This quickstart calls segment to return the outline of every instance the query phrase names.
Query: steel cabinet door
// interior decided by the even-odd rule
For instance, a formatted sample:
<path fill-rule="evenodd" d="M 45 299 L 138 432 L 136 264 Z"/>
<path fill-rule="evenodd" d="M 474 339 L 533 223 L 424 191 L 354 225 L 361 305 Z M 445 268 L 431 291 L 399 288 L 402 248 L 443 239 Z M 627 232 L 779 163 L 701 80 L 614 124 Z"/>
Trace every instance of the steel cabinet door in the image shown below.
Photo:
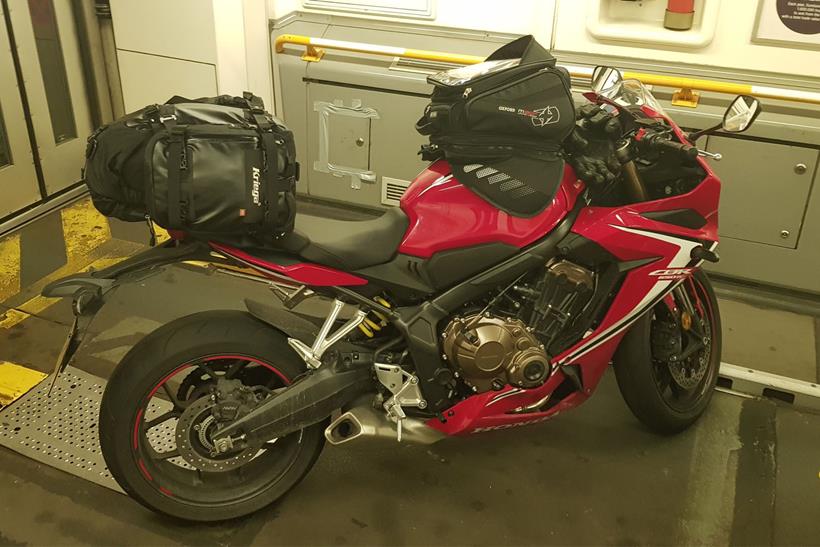
<path fill-rule="evenodd" d="M 3 22 L 2 4 L 0 4 L 0 78 L 0 218 L 5 217 L 40 200 L 41 196 L 39 190 L 28 136 L 15 73 L 6 26 Z"/>
<path fill-rule="evenodd" d="M 384 91 L 367 90 L 317 83 L 308 83 L 307 149 L 311 168 L 308 174 L 310 195 L 374 207 L 382 206 L 382 186 L 384 177 L 406 181 L 412 180 L 425 164 L 418 157 L 419 145 L 427 140 L 415 131 L 414 124 L 429 99 Z"/>
<path fill-rule="evenodd" d="M 818 151 L 814 149 L 741 139 L 711 136 L 708 142 L 708 150 L 721 153 L 723 157 L 721 162 L 709 162 L 722 181 L 719 218 L 720 234 L 727 237 L 790 248 L 796 248 L 805 213 L 806 205 L 818 160 Z"/>
<path fill-rule="evenodd" d="M 44 182 L 48 194 L 52 194 L 80 180 L 87 135 L 91 132 L 91 122 L 75 25 L 71 2 L 60 0 L 9 0 L 10 15 L 30 108 L 32 122 L 41 160 Z"/>

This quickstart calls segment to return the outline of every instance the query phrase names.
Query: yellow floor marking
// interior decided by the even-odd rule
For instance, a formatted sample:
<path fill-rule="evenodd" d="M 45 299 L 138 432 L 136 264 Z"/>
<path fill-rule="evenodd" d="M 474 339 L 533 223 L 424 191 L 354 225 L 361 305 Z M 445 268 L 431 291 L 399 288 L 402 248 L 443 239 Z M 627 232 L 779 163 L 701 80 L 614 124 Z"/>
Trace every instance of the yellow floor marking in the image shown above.
<path fill-rule="evenodd" d="M 152 222 L 156 235 L 156 244 L 160 244 L 170 239 L 168 232 L 163 228 Z"/>
<path fill-rule="evenodd" d="M 106 218 L 95 209 L 90 199 L 85 199 L 61 210 L 63 229 L 66 248 L 67 263 L 71 264 L 85 257 L 102 244 L 111 239 L 110 229 Z"/>
<path fill-rule="evenodd" d="M 85 271 L 91 268 L 98 270 L 108 267 L 127 258 L 122 256 L 104 257 L 93 260 L 94 255 L 99 256 L 98 248 L 112 239 L 111 231 L 106 218 L 95 209 L 89 197 L 76 202 L 60 211 L 67 258 L 66 264 L 28 287 L 20 287 L 20 238 L 19 234 L 0 240 L 0 302 L 7 300 L 24 289 L 40 289 L 50 282 L 62 277 Z M 6 329 L 18 324 L 32 315 L 40 314 L 58 301 L 38 295 L 4 314 L 0 313 L 0 329 Z M 158 243 L 168 240 L 169 236 L 165 230 L 155 225 Z"/>
<path fill-rule="evenodd" d="M 16 309 L 10 309 L 0 314 L 0 329 L 5 329 L 10 328 L 18 323 L 31 316 L 27 313 L 23 312 Z"/>
<path fill-rule="evenodd" d="M 6 329 L 10 328 L 26 319 L 32 315 L 37 315 L 41 313 L 51 306 L 57 303 L 61 299 L 55 298 L 47 298 L 40 295 L 34 297 L 13 309 L 9 310 L 4 314 L 0 314 L 0 329 Z M 128 257 L 105 257 L 95 260 L 79 271 L 73 270 L 67 273 L 64 271 L 67 266 L 62 267 L 53 274 L 47 277 L 54 277 L 55 279 L 73 273 L 80 273 L 91 269 L 100 270 L 117 263 Z"/>
<path fill-rule="evenodd" d="M 13 234 L 0 240 L 0 303 L 20 292 L 20 238 L 19 234 Z"/>
<path fill-rule="evenodd" d="M 5 361 L 0 361 L 0 406 L 8 405 L 23 395 L 47 377 L 47 374 Z"/>

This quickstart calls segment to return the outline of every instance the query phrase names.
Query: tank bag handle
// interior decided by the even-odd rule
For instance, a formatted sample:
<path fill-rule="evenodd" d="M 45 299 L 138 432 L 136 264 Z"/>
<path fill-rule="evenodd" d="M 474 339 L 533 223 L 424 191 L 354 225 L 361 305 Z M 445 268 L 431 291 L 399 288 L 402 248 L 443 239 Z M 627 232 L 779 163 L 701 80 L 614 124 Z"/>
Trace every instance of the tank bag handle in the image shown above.
<path fill-rule="evenodd" d="M 551 53 L 538 43 L 532 35 L 525 35 L 509 43 L 502 46 L 485 59 L 487 61 L 521 58 L 521 65 L 545 62 L 554 67 L 556 60 Z"/>

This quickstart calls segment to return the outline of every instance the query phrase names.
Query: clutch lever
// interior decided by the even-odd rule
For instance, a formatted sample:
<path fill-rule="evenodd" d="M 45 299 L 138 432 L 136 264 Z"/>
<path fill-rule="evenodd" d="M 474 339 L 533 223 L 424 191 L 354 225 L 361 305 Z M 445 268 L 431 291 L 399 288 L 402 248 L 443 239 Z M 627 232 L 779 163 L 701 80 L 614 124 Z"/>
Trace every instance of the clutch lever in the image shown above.
<path fill-rule="evenodd" d="M 700 149 L 698 149 L 698 156 L 705 157 L 718 161 L 722 160 L 722 154 L 720 153 L 716 153 L 710 152 Z"/>

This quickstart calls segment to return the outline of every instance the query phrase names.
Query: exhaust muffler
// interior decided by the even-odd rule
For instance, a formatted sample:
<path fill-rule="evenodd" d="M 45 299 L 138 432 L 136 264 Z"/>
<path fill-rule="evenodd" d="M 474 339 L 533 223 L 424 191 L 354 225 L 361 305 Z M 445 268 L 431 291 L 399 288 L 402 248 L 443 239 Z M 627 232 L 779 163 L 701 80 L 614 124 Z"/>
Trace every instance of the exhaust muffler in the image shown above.
<path fill-rule="evenodd" d="M 383 410 L 374 409 L 370 402 L 364 402 L 355 406 L 335 419 L 325 430 L 325 436 L 328 442 L 334 445 L 340 445 L 362 437 L 398 439 L 397 425 L 387 417 Z M 416 418 L 408 417 L 402 421 L 401 440 L 419 444 L 432 444 L 443 438 L 444 434 L 426 425 L 424 421 Z"/>

